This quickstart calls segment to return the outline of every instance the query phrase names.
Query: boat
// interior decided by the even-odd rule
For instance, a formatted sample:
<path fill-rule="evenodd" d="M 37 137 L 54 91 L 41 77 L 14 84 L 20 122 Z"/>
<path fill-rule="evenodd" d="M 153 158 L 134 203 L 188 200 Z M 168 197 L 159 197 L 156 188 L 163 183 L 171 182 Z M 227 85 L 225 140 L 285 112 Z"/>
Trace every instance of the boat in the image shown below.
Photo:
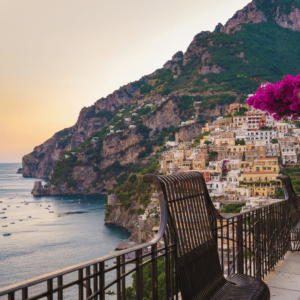
<path fill-rule="evenodd" d="M 58 215 L 58 217 L 61 217 L 61 215 Z"/>
<path fill-rule="evenodd" d="M 7 207 L 10 207 L 10 205 L 7 205 Z"/>
<path fill-rule="evenodd" d="M 51 207 L 51 205 L 48 205 L 48 207 Z"/>
<path fill-rule="evenodd" d="M 31 218 L 31 216 L 28 216 L 28 218 Z"/>
<path fill-rule="evenodd" d="M 1 200 L 0 203 L 3 203 Z"/>
<path fill-rule="evenodd" d="M 1 219 L 6 219 L 8 217 L 1 217 Z"/>
<path fill-rule="evenodd" d="M 0 212 L 0 214 L 5 214 L 5 212 Z"/>
<path fill-rule="evenodd" d="M 20 206 L 16 206 L 16 208 L 20 208 Z"/>
<path fill-rule="evenodd" d="M 115 291 L 113 290 L 105 290 L 105 294 L 111 294 L 109 295 L 114 294 L 115 294 Z"/>
<path fill-rule="evenodd" d="M 54 211 L 49 211 L 49 213 L 54 213 Z"/>
<path fill-rule="evenodd" d="M 3 208 L 2 210 L 7 210 L 7 208 Z"/>
<path fill-rule="evenodd" d="M 104 267 L 108 267 L 108 264 L 107 263 L 103 264 L 106 266 Z"/>
<path fill-rule="evenodd" d="M 11 222 L 10 224 L 15 224 L 15 222 Z"/>
<path fill-rule="evenodd" d="M 7 225 L 2 225 L 2 227 L 7 227 Z"/>
<path fill-rule="evenodd" d="M 23 221 L 23 219 L 18 220 L 21 221 Z"/>
<path fill-rule="evenodd" d="M 10 236 L 12 234 L 8 233 L 4 233 L 3 236 Z"/>
<path fill-rule="evenodd" d="M 27 201 L 26 203 L 23 204 L 28 205 Z"/>

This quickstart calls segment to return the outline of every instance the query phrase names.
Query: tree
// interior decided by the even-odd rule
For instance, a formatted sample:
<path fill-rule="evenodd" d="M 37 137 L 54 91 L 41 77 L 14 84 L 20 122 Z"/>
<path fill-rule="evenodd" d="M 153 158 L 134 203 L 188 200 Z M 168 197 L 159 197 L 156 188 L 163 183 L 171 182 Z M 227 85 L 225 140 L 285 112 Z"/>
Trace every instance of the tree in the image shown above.
<path fill-rule="evenodd" d="M 209 154 L 209 146 L 212 142 L 211 141 L 207 141 L 207 140 L 203 143 L 207 145 L 207 151 Z"/>
<path fill-rule="evenodd" d="M 134 174 L 130 176 L 129 179 L 130 182 L 133 183 L 137 180 L 137 178 L 136 174 Z"/>
<path fill-rule="evenodd" d="M 278 143 L 278 139 L 275 138 L 271 140 L 272 144 L 277 144 Z"/>
<path fill-rule="evenodd" d="M 239 139 L 235 141 L 235 145 L 237 146 L 238 145 L 245 145 L 245 140 L 243 139 L 239 140 Z"/>

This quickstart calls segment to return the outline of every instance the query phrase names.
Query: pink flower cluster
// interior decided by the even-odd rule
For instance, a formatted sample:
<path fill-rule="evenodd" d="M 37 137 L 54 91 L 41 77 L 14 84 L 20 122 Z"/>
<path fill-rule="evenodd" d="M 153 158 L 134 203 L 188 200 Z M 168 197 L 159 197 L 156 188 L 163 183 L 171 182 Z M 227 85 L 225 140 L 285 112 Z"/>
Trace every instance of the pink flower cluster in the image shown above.
<path fill-rule="evenodd" d="M 295 77 L 288 75 L 279 81 L 274 84 L 267 84 L 258 88 L 255 95 L 250 97 L 247 102 L 249 106 L 253 106 L 255 109 L 259 109 L 267 112 L 268 114 L 273 116 L 275 120 L 279 120 L 286 115 L 287 117 L 291 116 L 293 120 L 298 120 L 300 113 L 300 99 L 299 95 L 300 91 L 300 74 Z"/>

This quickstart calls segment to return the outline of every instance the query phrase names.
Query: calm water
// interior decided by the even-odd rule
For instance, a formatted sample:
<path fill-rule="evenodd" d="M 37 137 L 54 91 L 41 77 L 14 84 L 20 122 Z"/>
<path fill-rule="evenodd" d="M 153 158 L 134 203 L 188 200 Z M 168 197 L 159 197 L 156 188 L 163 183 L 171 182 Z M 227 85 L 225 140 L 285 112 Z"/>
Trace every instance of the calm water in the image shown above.
<path fill-rule="evenodd" d="M 16 174 L 17 169 L 22 166 L 18 164 L 0 164 L 0 212 L 4 212 L 0 217 L 8 217 L 0 220 L 0 287 L 2 287 L 49 272 L 93 259 L 114 252 L 114 248 L 118 242 L 131 236 L 125 229 L 104 225 L 104 196 L 87 196 L 86 198 L 77 196 L 67 197 L 33 197 L 30 192 L 36 179 L 28 178 L 23 178 L 21 174 Z M 6 232 L 11 233 L 11 236 L 2 236 Z M 53 213 L 46 209 L 50 204 L 49 208 Z M 25 206 L 24 201 L 30 203 Z"/>

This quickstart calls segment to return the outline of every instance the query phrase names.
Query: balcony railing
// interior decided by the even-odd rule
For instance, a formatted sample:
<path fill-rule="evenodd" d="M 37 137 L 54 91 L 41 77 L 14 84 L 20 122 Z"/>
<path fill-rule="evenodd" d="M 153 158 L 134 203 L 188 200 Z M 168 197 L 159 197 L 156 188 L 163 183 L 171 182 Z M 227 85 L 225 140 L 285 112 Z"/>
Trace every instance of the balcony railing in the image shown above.
<path fill-rule="evenodd" d="M 114 293 L 116 300 L 135 299 L 141 300 L 145 297 L 153 299 L 178 299 L 179 290 L 177 268 L 178 245 L 172 239 L 170 221 L 167 217 L 167 206 L 161 191 L 158 195 L 161 211 L 161 220 L 159 230 L 154 239 L 150 242 L 92 260 L 28 280 L 0 289 L 0 299 L 23 299 L 34 300 L 43 298 L 52 299 L 112 299 L 110 295 Z M 213 220 L 215 237 L 218 244 L 219 256 L 221 267 L 226 276 L 236 272 L 249 275 L 261 279 L 274 268 L 278 261 L 282 259 L 290 247 L 290 211 L 289 200 L 283 200 L 273 204 L 228 217 L 221 215 L 215 210 L 215 220 Z M 188 249 L 190 244 L 182 241 L 189 241 L 189 230 L 193 225 L 191 220 L 185 222 L 177 220 L 176 226 L 185 226 L 186 236 L 179 239 L 178 243 Z"/>

